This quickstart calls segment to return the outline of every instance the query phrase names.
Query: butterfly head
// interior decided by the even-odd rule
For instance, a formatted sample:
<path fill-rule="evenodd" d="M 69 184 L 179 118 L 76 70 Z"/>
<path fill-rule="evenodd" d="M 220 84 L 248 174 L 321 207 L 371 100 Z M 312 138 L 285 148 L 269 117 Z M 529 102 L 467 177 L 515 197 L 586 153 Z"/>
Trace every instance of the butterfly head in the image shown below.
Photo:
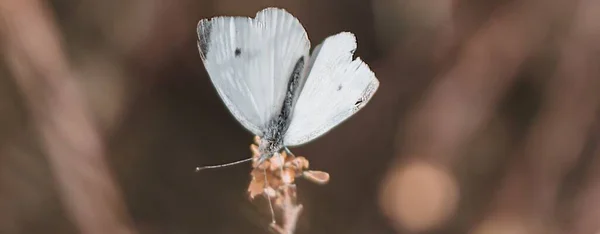
<path fill-rule="evenodd" d="M 258 145 L 257 150 L 257 152 L 254 152 L 254 157 L 258 156 L 257 163 L 259 163 L 258 165 L 266 160 L 270 158 L 276 153 L 283 148 L 282 144 L 279 141 L 275 140 L 271 140 L 268 138 L 262 138 L 256 137 L 255 140 L 255 144 Z"/>

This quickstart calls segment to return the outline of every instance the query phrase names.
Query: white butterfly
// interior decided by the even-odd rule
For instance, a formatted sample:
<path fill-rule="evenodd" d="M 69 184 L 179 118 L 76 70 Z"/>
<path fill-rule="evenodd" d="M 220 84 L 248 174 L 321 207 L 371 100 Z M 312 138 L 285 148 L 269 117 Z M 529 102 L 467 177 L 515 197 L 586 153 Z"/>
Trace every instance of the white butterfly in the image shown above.
<path fill-rule="evenodd" d="M 309 142 L 322 135 L 364 107 L 378 88 L 379 82 L 366 63 L 358 58 L 353 60 L 353 54 L 356 48 L 355 36 L 351 33 L 344 32 L 328 37 L 309 55 L 310 43 L 304 28 L 296 18 L 285 10 L 276 8 L 267 8 L 258 12 L 255 18 L 243 17 L 215 17 L 199 21 L 197 28 L 199 49 L 201 58 L 216 90 L 229 110 L 244 127 L 261 139 L 259 146 L 260 155 L 259 164 L 287 146 L 296 146 Z"/>

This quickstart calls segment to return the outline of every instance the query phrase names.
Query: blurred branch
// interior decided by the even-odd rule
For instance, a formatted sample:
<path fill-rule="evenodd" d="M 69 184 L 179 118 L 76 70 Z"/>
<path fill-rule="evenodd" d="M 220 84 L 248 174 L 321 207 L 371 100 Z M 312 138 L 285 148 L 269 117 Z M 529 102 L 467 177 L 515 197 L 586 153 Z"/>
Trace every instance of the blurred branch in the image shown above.
<path fill-rule="evenodd" d="M 449 191 L 458 191 L 457 181 L 449 172 L 461 160 L 462 150 L 481 128 L 490 121 L 498 105 L 514 82 L 523 63 L 540 49 L 550 34 L 551 30 L 565 3 L 555 0 L 550 3 L 533 0 L 526 1 L 510 1 L 495 9 L 488 21 L 471 36 L 462 41 L 455 61 L 450 68 L 437 76 L 431 88 L 415 111 L 411 113 L 406 124 L 399 125 L 408 129 L 402 131 L 401 152 L 396 152 L 404 161 L 392 168 L 383 184 L 382 194 L 382 207 L 397 224 L 412 231 L 430 230 L 447 221 L 456 210 L 455 194 L 440 196 L 432 195 L 433 189 L 416 189 L 428 184 L 427 188 L 445 188 Z M 414 204 L 415 210 L 409 210 L 411 206 L 404 206 L 400 204 Z"/>
<path fill-rule="evenodd" d="M 600 196 L 600 137 L 598 137 L 600 126 L 600 122 L 597 118 L 595 128 L 596 136 L 592 144 L 595 151 L 591 153 L 593 158 L 587 171 L 587 177 L 584 182 L 580 192 L 575 198 L 573 203 L 572 212 L 568 212 L 572 217 L 566 217 L 570 222 L 567 224 L 565 232 L 577 234 L 597 233 L 600 229 L 600 225 L 597 218 L 600 217 L 600 203 L 597 201 Z"/>
<path fill-rule="evenodd" d="M 600 41 L 600 30 L 598 30 L 598 22 L 600 22 L 600 2 L 593 0 L 583 0 L 578 9 L 579 10 L 575 20 L 576 25 L 573 34 L 576 35 L 571 42 L 571 45 L 578 48 L 580 52 L 584 54 L 584 59 L 587 63 L 582 71 L 591 81 L 595 81 L 590 88 L 596 91 L 589 101 L 596 102 L 595 108 L 596 112 L 592 118 L 596 125 L 589 130 L 594 132 L 592 139 L 592 146 L 595 150 L 587 178 L 585 180 L 582 191 L 575 199 L 574 213 L 570 226 L 570 233 L 578 234 L 593 233 L 600 231 L 600 223 L 598 223 L 598 217 L 600 217 L 600 203 L 597 201 L 600 196 L 600 139 L 599 135 L 600 125 L 600 94 L 598 93 L 600 70 L 597 65 L 600 48 L 598 41 Z"/>
<path fill-rule="evenodd" d="M 557 208 L 559 190 L 568 172 L 573 169 L 583 152 L 584 146 L 596 119 L 600 104 L 600 95 L 597 90 L 600 85 L 598 77 L 600 73 L 596 64 L 598 47 L 597 42 L 600 38 L 596 27 L 589 27 L 597 24 L 598 20 L 593 20 L 600 7 L 597 3 L 589 4 L 597 1 L 581 1 L 574 5 L 577 9 L 573 23 L 569 28 L 568 33 L 559 46 L 559 58 L 556 73 L 549 78 L 542 108 L 535 122 L 529 131 L 524 147 L 520 153 L 525 159 L 525 163 L 517 162 L 512 167 L 507 178 L 496 197 L 493 209 L 480 231 L 485 232 L 496 225 L 486 226 L 499 216 L 508 217 L 512 216 L 518 218 L 506 226 L 519 226 L 533 232 L 547 233 L 556 228 L 556 215 L 561 213 Z"/>
<path fill-rule="evenodd" d="M 545 9 L 541 11 L 535 1 L 518 1 L 496 10 L 489 21 L 476 33 L 465 41 L 454 65 L 446 72 L 439 75 L 421 106 L 409 118 L 409 125 L 406 147 L 406 154 L 425 157 L 440 161 L 446 165 L 451 165 L 458 160 L 458 152 L 476 131 L 491 118 L 498 103 L 512 84 L 521 65 L 541 44 L 548 34 L 550 20 Z"/>
<path fill-rule="evenodd" d="M 33 121 L 37 126 L 46 155 L 59 188 L 59 192 L 71 218 L 82 233 L 90 234 L 123 233 L 133 233 L 120 193 L 113 179 L 105 158 L 102 142 L 87 106 L 85 99 L 71 70 L 60 44 L 59 31 L 54 23 L 54 17 L 45 2 L 33 0 L 2 0 L 0 4 L 0 14 L 5 38 L 3 38 L 6 61 L 29 106 Z"/>

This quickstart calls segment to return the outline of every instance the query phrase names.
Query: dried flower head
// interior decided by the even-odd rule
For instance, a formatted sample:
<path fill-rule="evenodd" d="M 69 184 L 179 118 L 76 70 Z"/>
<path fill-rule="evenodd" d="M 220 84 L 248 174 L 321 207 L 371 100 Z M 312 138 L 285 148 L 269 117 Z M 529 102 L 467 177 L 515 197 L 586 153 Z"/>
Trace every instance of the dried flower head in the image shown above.
<path fill-rule="evenodd" d="M 279 233 L 283 233 L 288 234 L 293 232 L 298 217 L 303 206 L 296 204 L 296 198 L 297 194 L 296 190 L 295 179 L 301 177 L 318 184 L 326 184 L 329 180 L 329 174 L 322 171 L 309 170 L 309 162 L 305 157 L 290 155 L 284 151 L 277 153 L 261 164 L 257 166 L 257 161 L 260 155 L 258 148 L 258 144 L 261 140 L 257 135 L 254 139 L 254 144 L 251 144 L 250 149 L 253 155 L 253 169 L 251 172 L 251 180 L 248 187 L 249 198 L 254 199 L 257 195 L 262 195 L 270 201 L 275 207 L 282 211 L 284 225 L 280 226 L 275 223 L 272 224 L 272 228 Z"/>

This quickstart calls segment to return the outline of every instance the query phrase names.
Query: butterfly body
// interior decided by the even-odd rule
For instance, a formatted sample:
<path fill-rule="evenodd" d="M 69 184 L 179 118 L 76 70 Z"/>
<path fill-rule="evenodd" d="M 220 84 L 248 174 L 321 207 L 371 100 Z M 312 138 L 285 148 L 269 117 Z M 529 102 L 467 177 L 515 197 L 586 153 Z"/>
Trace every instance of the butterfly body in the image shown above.
<path fill-rule="evenodd" d="M 297 94 L 300 90 L 300 81 L 305 62 L 304 61 L 304 57 L 300 57 L 297 61 L 288 83 L 285 96 L 284 97 L 279 114 L 271 119 L 262 132 L 265 133 L 261 136 L 261 142 L 259 145 L 259 150 L 262 154 L 259 158 L 259 163 L 273 156 L 277 152 L 281 150 L 284 146 L 284 136 L 290 124 L 290 118 L 291 118 L 294 105 Z"/>

